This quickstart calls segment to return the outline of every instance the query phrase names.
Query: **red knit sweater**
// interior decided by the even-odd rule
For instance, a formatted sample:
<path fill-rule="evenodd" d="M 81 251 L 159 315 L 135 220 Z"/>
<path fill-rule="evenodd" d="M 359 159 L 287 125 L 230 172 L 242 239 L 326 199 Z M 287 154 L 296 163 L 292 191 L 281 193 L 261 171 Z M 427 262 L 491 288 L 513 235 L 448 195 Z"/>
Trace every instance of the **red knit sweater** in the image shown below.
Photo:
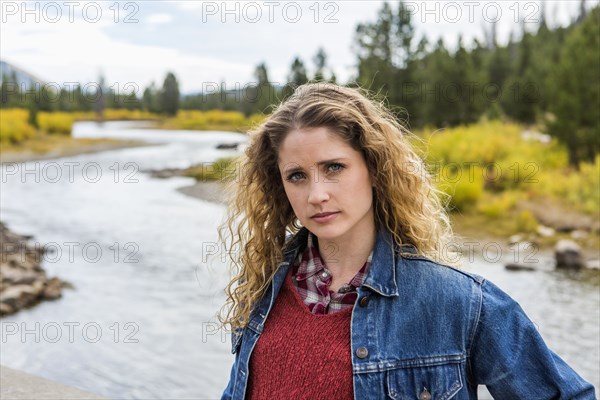
<path fill-rule="evenodd" d="M 351 358 L 351 342 L 350 335 L 351 307 L 335 313 L 316 315 L 311 313 L 300 297 L 291 280 L 291 274 L 288 273 L 275 303 L 265 323 L 263 331 L 251 355 L 249 370 L 249 380 L 247 392 L 247 399 L 353 399 L 353 382 Z"/>

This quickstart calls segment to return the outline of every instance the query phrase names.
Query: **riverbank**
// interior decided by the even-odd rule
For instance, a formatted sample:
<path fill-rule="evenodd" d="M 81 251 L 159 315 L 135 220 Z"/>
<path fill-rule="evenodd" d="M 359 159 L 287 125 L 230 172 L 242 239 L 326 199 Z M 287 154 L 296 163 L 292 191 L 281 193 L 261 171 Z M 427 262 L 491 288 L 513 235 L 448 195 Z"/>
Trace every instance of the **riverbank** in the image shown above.
<path fill-rule="evenodd" d="M 13 145 L 3 144 L 0 154 L 0 163 L 17 163 L 42 160 L 52 159 L 117 149 L 150 145 L 144 142 L 132 140 L 100 139 L 74 138 L 70 136 L 52 135 L 39 136 L 29 139 L 22 145 Z"/>
<path fill-rule="evenodd" d="M 12 314 L 22 309 L 30 307 L 42 301 L 59 299 L 62 295 L 62 289 L 73 286 L 55 277 L 49 278 L 41 265 L 45 250 L 39 246 L 33 246 L 28 242 L 32 237 L 16 234 L 9 229 L 0 221 L 0 238 L 2 244 L 0 254 L 0 316 Z"/>
<path fill-rule="evenodd" d="M 4 400 L 29 400 L 33 399 L 40 400 L 99 400 L 105 398 L 92 394 L 88 393 L 72 387 L 60 384 L 56 382 L 20 371 L 15 370 L 4 366 L 0 366 L 0 382 L 3 382 L 0 386 L 0 398 Z"/>

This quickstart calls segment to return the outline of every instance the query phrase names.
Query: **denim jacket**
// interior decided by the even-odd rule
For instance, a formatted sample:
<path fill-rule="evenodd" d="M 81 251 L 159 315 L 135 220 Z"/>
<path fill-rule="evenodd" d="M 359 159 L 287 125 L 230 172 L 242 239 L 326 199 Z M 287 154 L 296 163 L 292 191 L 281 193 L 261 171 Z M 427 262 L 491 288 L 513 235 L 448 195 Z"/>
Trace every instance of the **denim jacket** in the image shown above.
<path fill-rule="evenodd" d="M 594 387 L 585 381 L 560 358 L 547 347 L 534 325 L 516 302 L 492 283 L 476 275 L 438 264 L 418 254 L 414 247 L 408 245 L 396 246 L 389 231 L 379 230 L 372 262 L 353 309 L 351 323 L 351 351 L 355 399 L 477 399 L 477 385 L 485 385 L 496 399 L 595 399 Z M 279 266 L 271 285 L 252 313 L 246 328 L 232 336 L 232 351 L 236 356 L 228 385 L 222 399 L 243 399 L 247 388 L 250 357 L 290 266 L 306 242 L 306 232 L 304 228 L 286 245 L 285 260 Z"/>

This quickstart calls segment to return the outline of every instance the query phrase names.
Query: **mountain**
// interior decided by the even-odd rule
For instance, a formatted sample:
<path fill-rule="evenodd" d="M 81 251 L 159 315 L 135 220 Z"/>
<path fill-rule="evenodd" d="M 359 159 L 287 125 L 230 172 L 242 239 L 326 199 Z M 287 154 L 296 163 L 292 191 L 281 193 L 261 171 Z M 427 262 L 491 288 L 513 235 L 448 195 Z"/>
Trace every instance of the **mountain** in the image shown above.
<path fill-rule="evenodd" d="M 22 69 L 7 62 L 0 60 L 0 84 L 5 77 L 10 82 L 16 81 L 18 84 L 21 90 L 29 88 L 33 86 L 37 83 L 39 85 L 45 85 L 46 82 L 32 74 Z"/>

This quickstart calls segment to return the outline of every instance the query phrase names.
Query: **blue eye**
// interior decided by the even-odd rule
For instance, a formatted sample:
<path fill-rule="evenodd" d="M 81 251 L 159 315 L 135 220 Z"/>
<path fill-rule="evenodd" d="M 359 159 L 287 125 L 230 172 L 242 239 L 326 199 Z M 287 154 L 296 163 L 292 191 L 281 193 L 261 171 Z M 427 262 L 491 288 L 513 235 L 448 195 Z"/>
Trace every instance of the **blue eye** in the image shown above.
<path fill-rule="evenodd" d="M 286 179 L 288 182 L 292 182 L 292 183 L 300 181 L 304 176 L 304 174 L 300 172 L 294 172 L 290 174 L 289 174 Z"/>
<path fill-rule="evenodd" d="M 343 164 L 337 163 L 332 163 L 327 166 L 327 171 L 333 173 L 337 173 L 342 171 L 345 167 Z"/>

